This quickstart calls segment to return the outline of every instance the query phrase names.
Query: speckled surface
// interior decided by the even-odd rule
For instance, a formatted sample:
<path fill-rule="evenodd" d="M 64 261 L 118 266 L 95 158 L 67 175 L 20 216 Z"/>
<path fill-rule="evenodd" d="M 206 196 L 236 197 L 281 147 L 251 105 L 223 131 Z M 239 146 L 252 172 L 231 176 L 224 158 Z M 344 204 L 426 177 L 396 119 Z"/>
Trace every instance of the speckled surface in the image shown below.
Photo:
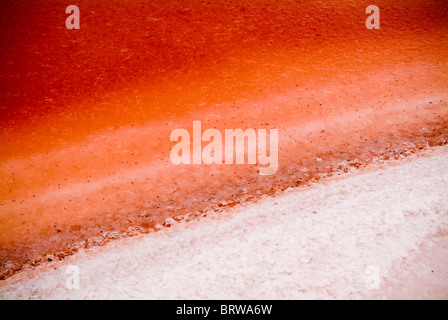
<path fill-rule="evenodd" d="M 101 238 L 108 232 L 127 235 L 148 231 L 169 217 L 229 206 L 298 185 L 338 169 L 341 162 L 350 160 L 357 167 L 375 157 L 391 157 L 432 145 L 445 144 L 447 138 L 448 88 L 448 15 L 446 1 L 376 1 L 381 10 L 381 30 L 365 29 L 365 4 L 361 1 L 220 1 L 80 1 L 81 30 L 65 29 L 65 1 L 33 1 L 6 2 L 1 12 L 0 96 L 0 273 L 4 275 L 26 263 L 36 264 L 45 260 L 48 253 L 66 256 L 86 241 Z M 257 166 L 172 166 L 169 157 L 171 131 L 177 128 L 191 129 L 192 120 L 201 120 L 204 128 L 279 128 L 279 172 L 274 176 L 260 177 Z"/>
<path fill-rule="evenodd" d="M 448 200 L 446 196 L 448 185 L 448 147 L 440 147 L 420 155 L 394 161 L 378 161 L 367 168 L 327 179 L 321 183 L 289 190 L 276 198 L 266 197 L 255 204 L 246 204 L 221 213 L 212 213 L 190 222 L 183 221 L 152 234 L 116 241 L 106 246 L 85 250 L 62 261 L 56 261 L 15 275 L 0 284 L 0 299 L 298 299 L 448 299 Z M 68 268 L 75 266 L 79 272 L 78 286 L 75 290 L 71 284 L 74 274 Z"/>

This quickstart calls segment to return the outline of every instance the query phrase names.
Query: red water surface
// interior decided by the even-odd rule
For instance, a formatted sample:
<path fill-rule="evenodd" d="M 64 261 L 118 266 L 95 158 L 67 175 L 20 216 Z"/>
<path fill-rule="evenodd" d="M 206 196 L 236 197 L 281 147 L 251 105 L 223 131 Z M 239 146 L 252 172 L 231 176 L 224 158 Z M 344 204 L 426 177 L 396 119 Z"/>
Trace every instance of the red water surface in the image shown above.
<path fill-rule="evenodd" d="M 77 1 L 81 14 L 81 30 L 68 30 L 65 26 L 67 1 L 25 1 L 4 2 L 0 15 L 0 68 L 0 270 L 6 274 L 26 263 L 38 263 L 46 253 L 70 254 L 82 240 L 99 238 L 109 231 L 149 230 L 166 218 L 249 200 L 261 194 L 270 193 L 300 184 L 322 173 L 332 172 L 343 160 L 364 161 L 415 145 L 421 146 L 446 143 L 448 106 L 448 3 L 444 1 L 375 1 L 381 12 L 381 30 L 368 30 L 365 26 L 365 2 L 358 0 L 341 1 L 233 0 Z M 276 176 L 260 177 L 255 166 L 173 166 L 169 158 L 170 132 L 178 127 L 191 130 L 192 120 L 202 121 L 204 128 L 278 128 L 280 137 L 280 167 Z"/>

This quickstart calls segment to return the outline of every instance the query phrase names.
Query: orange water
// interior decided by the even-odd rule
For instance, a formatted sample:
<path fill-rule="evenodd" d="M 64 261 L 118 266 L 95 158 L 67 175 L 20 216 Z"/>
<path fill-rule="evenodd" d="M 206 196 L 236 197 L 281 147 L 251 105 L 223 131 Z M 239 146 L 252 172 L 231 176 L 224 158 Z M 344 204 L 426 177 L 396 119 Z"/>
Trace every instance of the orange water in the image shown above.
<path fill-rule="evenodd" d="M 0 73 L 0 269 L 5 269 L 8 262 L 18 265 L 49 252 L 64 251 L 67 247 L 110 231 L 125 232 L 128 227 L 151 228 L 167 217 L 192 212 L 292 186 L 317 174 L 330 171 L 339 161 L 357 158 L 369 159 L 391 148 L 400 148 L 409 143 L 437 143 L 446 136 L 448 71 L 448 4 L 444 1 L 376 1 L 381 11 L 381 30 L 366 30 L 365 2 L 361 1 L 272 1 L 268 0 L 166 1 L 77 1 L 81 14 L 81 30 L 66 30 L 65 1 L 5 2 L 0 13 L 1 32 Z M 191 129 L 192 120 L 201 120 L 204 127 L 229 128 L 278 128 L 280 133 L 280 170 L 274 177 L 259 177 L 256 166 L 174 166 L 169 162 L 170 132 L 177 128 Z M 325 160 L 316 164 L 316 156 Z"/>

